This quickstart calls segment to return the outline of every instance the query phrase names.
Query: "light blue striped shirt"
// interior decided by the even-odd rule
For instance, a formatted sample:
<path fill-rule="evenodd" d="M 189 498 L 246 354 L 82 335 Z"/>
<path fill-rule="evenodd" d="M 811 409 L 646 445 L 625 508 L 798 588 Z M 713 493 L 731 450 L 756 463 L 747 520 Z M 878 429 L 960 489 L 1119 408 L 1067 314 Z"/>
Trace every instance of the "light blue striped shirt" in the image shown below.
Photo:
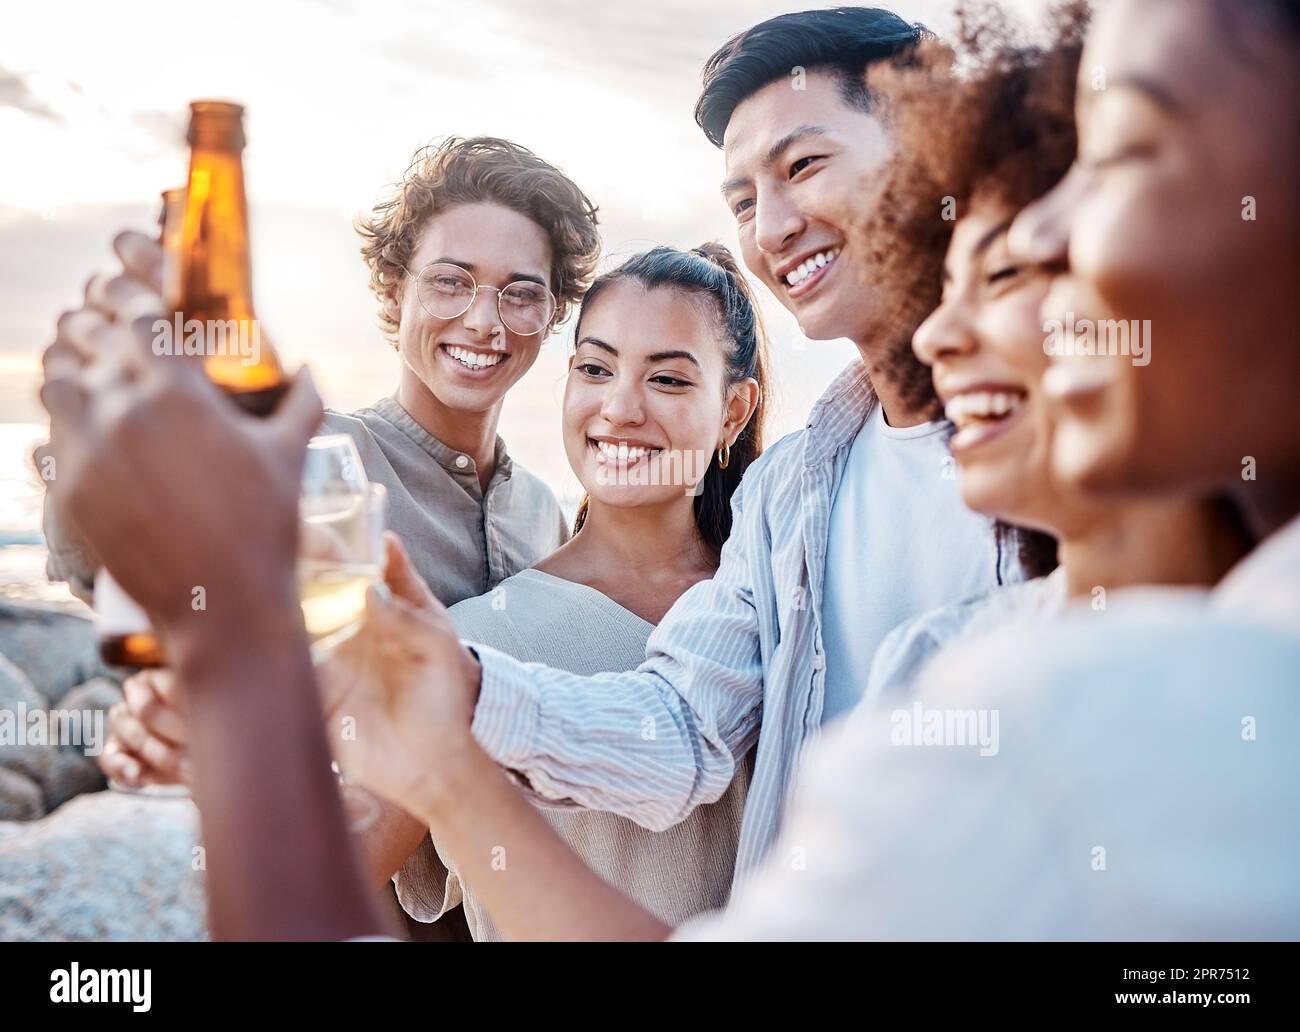
<path fill-rule="evenodd" d="M 726 791 L 739 761 L 757 741 L 756 761 L 738 845 L 737 878 L 756 865 L 776 836 L 785 797 L 804 745 L 818 736 L 824 699 L 825 656 L 821 610 L 830 510 L 853 443 L 876 402 L 864 364 L 856 361 L 835 379 L 815 406 L 805 429 L 783 437 L 751 466 L 733 499 L 734 526 L 715 576 L 685 592 L 650 637 L 644 665 L 633 671 L 584 677 L 515 659 L 478 645 L 483 677 L 473 725 L 474 736 L 499 764 L 516 772 L 538 796 L 620 814 L 651 830 L 665 830 Z M 991 529 L 988 540 L 990 583 L 1019 576 L 1015 557 L 1001 555 Z"/>

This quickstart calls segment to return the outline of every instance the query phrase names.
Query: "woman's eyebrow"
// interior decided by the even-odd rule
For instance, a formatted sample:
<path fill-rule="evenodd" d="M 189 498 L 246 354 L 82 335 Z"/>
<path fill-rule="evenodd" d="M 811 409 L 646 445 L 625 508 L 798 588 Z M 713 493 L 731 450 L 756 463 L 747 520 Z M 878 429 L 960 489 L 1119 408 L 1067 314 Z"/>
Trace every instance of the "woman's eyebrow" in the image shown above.
<path fill-rule="evenodd" d="M 680 358 L 688 360 L 698 368 L 700 368 L 700 364 L 693 354 L 684 350 L 669 350 L 654 353 L 647 356 L 645 361 L 648 363 Z"/>
<path fill-rule="evenodd" d="M 656 352 L 646 356 L 645 362 L 650 363 L 675 359 L 685 359 L 701 369 L 699 361 L 690 351 L 676 349 Z M 599 338 L 591 335 L 584 335 L 577 343 L 575 350 L 588 343 L 618 357 L 619 353 L 614 346 Z"/>
<path fill-rule="evenodd" d="M 602 349 L 616 356 L 619 354 L 615 347 L 601 339 L 590 335 L 584 335 L 584 337 L 578 341 L 577 347 L 581 347 L 584 344 L 590 344 Z"/>
<path fill-rule="evenodd" d="M 1085 95 L 1092 103 L 1104 91 L 1114 89 L 1128 90 L 1139 94 L 1166 113 L 1171 115 L 1182 114 L 1185 106 L 1167 87 L 1155 79 L 1141 72 L 1136 71 L 1130 72 L 1124 71 L 1109 77 L 1103 89 L 1090 89 Z"/>
<path fill-rule="evenodd" d="M 972 258 L 977 258 L 1000 236 L 1006 234 L 1013 220 L 1009 219 L 993 227 L 980 237 L 972 249 L 971 254 Z"/>
<path fill-rule="evenodd" d="M 1144 74 L 1136 72 L 1120 76 L 1117 82 L 1111 84 L 1135 90 L 1141 93 L 1165 111 L 1172 114 L 1180 113 L 1184 106 L 1163 84 Z"/>

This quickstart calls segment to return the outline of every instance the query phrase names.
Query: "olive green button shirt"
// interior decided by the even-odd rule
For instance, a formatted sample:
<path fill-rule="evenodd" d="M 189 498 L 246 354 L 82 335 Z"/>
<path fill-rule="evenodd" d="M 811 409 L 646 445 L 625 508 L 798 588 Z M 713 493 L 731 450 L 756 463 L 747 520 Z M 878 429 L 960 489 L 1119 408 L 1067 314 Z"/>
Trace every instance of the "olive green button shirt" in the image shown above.
<path fill-rule="evenodd" d="M 388 489 L 388 526 L 403 540 L 415 566 L 438 599 L 448 606 L 491 590 L 504 579 L 534 565 L 566 541 L 568 533 L 560 507 L 546 484 L 510 460 L 503 440 L 497 436 L 495 455 L 496 467 L 485 491 L 481 489 L 474 458 L 453 450 L 427 432 L 391 397 L 350 413 L 328 412 L 320 433 L 346 432 L 353 437 L 369 480 L 383 484 Z"/>

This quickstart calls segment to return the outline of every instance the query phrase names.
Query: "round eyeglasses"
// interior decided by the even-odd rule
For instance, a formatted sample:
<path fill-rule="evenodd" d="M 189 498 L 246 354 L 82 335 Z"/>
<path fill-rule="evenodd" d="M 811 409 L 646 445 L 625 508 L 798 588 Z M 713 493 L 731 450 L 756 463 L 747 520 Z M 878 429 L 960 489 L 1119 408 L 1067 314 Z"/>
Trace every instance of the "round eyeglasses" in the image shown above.
<path fill-rule="evenodd" d="M 513 281 L 502 288 L 479 285 L 471 274 L 462 267 L 447 263 L 435 263 L 424 267 L 416 274 L 406 271 L 416 282 L 417 296 L 424 310 L 433 318 L 447 320 L 458 318 L 470 309 L 480 290 L 496 291 L 497 309 L 502 324 L 512 333 L 523 336 L 535 335 L 546 329 L 556 311 L 556 301 L 550 290 L 542 284 L 526 280 Z"/>

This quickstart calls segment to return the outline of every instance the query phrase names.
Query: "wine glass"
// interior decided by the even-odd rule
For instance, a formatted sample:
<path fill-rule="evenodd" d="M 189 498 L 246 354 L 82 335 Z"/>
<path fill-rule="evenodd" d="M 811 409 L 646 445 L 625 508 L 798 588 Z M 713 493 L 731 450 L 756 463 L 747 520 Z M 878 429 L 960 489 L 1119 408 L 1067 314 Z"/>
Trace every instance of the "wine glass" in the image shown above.
<path fill-rule="evenodd" d="M 309 441 L 300 497 L 300 534 L 297 572 L 300 603 L 314 661 L 318 663 L 356 632 L 364 620 L 367 588 L 383 579 L 386 488 L 367 481 L 354 442 L 346 433 L 314 437 Z M 348 781 L 336 763 L 332 763 L 353 833 L 367 830 L 379 816 L 378 803 L 370 793 Z"/>
<path fill-rule="evenodd" d="M 309 441 L 300 497 L 300 535 L 297 571 L 300 602 L 315 661 L 319 661 L 354 633 L 363 620 L 367 588 L 383 578 L 383 535 L 386 498 L 384 486 L 367 481 L 353 440 L 346 434 L 318 436 Z"/>

